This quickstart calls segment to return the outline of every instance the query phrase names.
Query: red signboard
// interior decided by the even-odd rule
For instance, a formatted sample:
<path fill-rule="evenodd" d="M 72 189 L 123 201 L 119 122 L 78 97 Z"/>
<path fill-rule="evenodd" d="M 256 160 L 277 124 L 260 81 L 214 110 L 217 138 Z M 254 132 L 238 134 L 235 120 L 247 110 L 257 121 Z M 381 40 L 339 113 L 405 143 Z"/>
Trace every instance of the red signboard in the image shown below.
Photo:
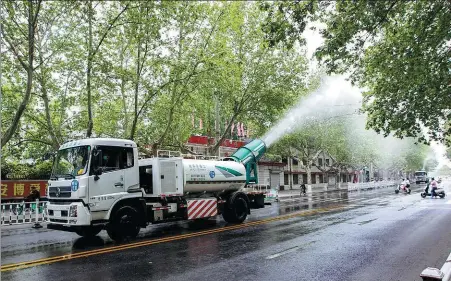
<path fill-rule="evenodd" d="M 245 142 L 241 141 L 225 139 L 221 144 L 221 146 L 225 147 L 238 148 L 239 148 L 245 145 Z"/>
<path fill-rule="evenodd" d="M 41 198 L 47 196 L 46 193 L 47 181 L 41 180 L 1 180 L 1 199 L 22 199 L 30 194 L 31 188 L 35 187 L 39 190 Z"/>
<path fill-rule="evenodd" d="M 188 144 L 210 145 L 214 145 L 214 138 L 209 137 L 205 136 L 191 136 L 188 140 Z M 239 148 L 245 145 L 244 141 L 233 140 L 225 139 L 220 145 L 224 147 Z"/>
<path fill-rule="evenodd" d="M 188 139 L 188 143 L 196 144 L 200 144 L 207 145 L 209 144 L 209 138 L 206 136 L 192 136 Z"/>

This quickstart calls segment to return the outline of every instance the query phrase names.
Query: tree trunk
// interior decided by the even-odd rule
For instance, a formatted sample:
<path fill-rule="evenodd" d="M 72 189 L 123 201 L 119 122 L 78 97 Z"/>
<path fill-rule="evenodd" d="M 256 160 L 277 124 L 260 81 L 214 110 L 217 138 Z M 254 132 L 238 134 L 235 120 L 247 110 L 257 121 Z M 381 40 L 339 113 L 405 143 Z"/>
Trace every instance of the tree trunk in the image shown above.
<path fill-rule="evenodd" d="M 50 136 L 52 140 L 52 147 L 56 150 L 59 148 L 60 144 L 56 136 L 54 128 L 51 119 L 50 111 L 48 94 L 45 82 L 43 77 L 39 78 L 42 91 L 42 96 L 44 103 L 46 122 Z"/>
<path fill-rule="evenodd" d="M 34 41 L 35 33 L 40 6 L 40 0 L 37 5 L 36 13 L 34 13 L 33 6 L 34 8 L 33 2 L 29 0 L 28 19 L 28 64 L 22 64 L 27 72 L 27 82 L 26 91 L 21 103 L 18 108 L 11 124 L 1 139 L 1 145 L 2 147 L 6 145 L 12 137 L 16 131 L 20 120 L 30 100 L 33 80 L 33 75 L 34 71 L 33 67 L 34 53 Z M 19 61 L 24 62 L 20 58 L 19 56 Z M 11 46 L 11 48 L 15 48 L 15 46 Z"/>
<path fill-rule="evenodd" d="M 54 127 L 52 123 L 50 111 L 49 101 L 49 97 L 46 82 L 46 70 L 44 66 L 44 61 L 42 56 L 41 47 L 41 42 L 39 39 L 38 46 L 38 54 L 39 62 L 41 66 L 41 75 L 38 75 L 37 77 L 41 87 L 42 92 L 42 96 L 44 104 L 44 108 L 46 120 L 47 127 L 52 141 L 52 147 L 57 151 L 60 145 L 60 144 L 56 135 Z"/>
<path fill-rule="evenodd" d="M 221 136 L 219 140 L 216 140 L 216 142 L 215 146 L 211 149 L 211 155 L 217 155 L 218 149 L 221 144 L 225 139 L 227 135 L 227 134 L 230 130 L 233 123 L 235 121 L 238 114 L 236 113 L 234 113 L 234 114 L 229 122 L 227 127 Z"/>
<path fill-rule="evenodd" d="M 122 71 L 121 78 L 121 83 L 120 88 L 122 100 L 122 105 L 124 113 L 124 136 L 125 138 L 128 133 L 128 129 L 129 119 L 127 105 L 125 89 L 126 84 L 126 80 L 125 76 Z M 124 69 L 124 54 L 126 47 L 120 52 L 121 69 Z"/>
<path fill-rule="evenodd" d="M 92 16 L 93 18 L 92 12 L 93 14 L 92 7 L 92 1 L 89 1 L 88 4 L 88 50 L 87 73 L 87 103 L 88 119 L 87 132 L 86 137 L 90 138 L 92 134 L 93 125 L 92 108 L 91 85 L 92 62 L 93 58 L 92 49 Z"/>
<path fill-rule="evenodd" d="M 134 102 L 134 116 L 132 124 L 132 126 L 130 134 L 130 139 L 133 140 L 135 135 L 138 118 L 138 100 L 139 84 L 141 71 L 140 67 L 141 65 L 140 58 L 141 60 L 141 41 L 139 37 L 138 42 L 137 62 L 136 77 L 135 85 Z"/>
<path fill-rule="evenodd" d="M 312 176 L 311 172 L 312 162 L 311 160 L 308 160 L 308 162 L 305 168 L 307 175 L 307 191 L 310 192 L 312 191 Z"/>
<path fill-rule="evenodd" d="M 154 143 L 152 146 L 152 153 L 154 157 L 157 157 L 158 155 L 157 150 L 158 152 L 158 145 L 159 147 L 158 143 Z"/>

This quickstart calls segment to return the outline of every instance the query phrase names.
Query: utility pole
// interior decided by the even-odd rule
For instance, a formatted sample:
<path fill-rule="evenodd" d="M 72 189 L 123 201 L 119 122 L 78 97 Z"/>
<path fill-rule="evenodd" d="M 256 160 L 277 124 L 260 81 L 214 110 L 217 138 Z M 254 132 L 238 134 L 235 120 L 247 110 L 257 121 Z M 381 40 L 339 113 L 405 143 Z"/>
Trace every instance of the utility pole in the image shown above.
<path fill-rule="evenodd" d="M 292 173 L 292 163 L 293 159 L 292 157 L 291 146 L 289 149 L 289 157 L 288 161 L 289 167 L 289 180 L 290 190 L 294 189 L 292 187 L 293 176 Z"/>

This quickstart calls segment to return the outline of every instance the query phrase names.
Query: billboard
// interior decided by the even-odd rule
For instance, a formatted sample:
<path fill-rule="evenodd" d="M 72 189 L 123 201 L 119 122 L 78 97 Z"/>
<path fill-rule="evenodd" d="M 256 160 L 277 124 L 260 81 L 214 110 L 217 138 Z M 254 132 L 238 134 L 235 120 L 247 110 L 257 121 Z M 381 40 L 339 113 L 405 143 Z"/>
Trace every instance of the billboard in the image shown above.
<path fill-rule="evenodd" d="M 30 194 L 31 188 L 35 187 L 39 190 L 41 198 L 47 196 L 46 194 L 47 180 L 1 180 L 1 199 L 22 199 Z"/>

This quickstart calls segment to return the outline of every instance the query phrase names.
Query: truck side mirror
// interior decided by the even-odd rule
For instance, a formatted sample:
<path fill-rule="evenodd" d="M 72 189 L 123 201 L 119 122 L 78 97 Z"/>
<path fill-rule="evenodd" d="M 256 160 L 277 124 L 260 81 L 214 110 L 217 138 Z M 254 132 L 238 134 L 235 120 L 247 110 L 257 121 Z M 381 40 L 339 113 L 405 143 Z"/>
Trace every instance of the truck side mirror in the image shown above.
<path fill-rule="evenodd" d="M 100 149 L 96 148 L 95 147 L 92 151 L 92 163 L 91 167 L 92 169 L 92 173 L 94 176 L 94 180 L 96 181 L 100 179 L 99 174 L 100 176 L 103 172 L 103 170 L 100 166 L 99 168 L 101 162 L 102 152 Z"/>
<path fill-rule="evenodd" d="M 101 167 L 96 167 L 98 168 L 95 168 L 93 172 L 94 176 L 94 180 L 96 181 L 100 179 L 99 175 L 101 175 L 103 171 Z"/>

